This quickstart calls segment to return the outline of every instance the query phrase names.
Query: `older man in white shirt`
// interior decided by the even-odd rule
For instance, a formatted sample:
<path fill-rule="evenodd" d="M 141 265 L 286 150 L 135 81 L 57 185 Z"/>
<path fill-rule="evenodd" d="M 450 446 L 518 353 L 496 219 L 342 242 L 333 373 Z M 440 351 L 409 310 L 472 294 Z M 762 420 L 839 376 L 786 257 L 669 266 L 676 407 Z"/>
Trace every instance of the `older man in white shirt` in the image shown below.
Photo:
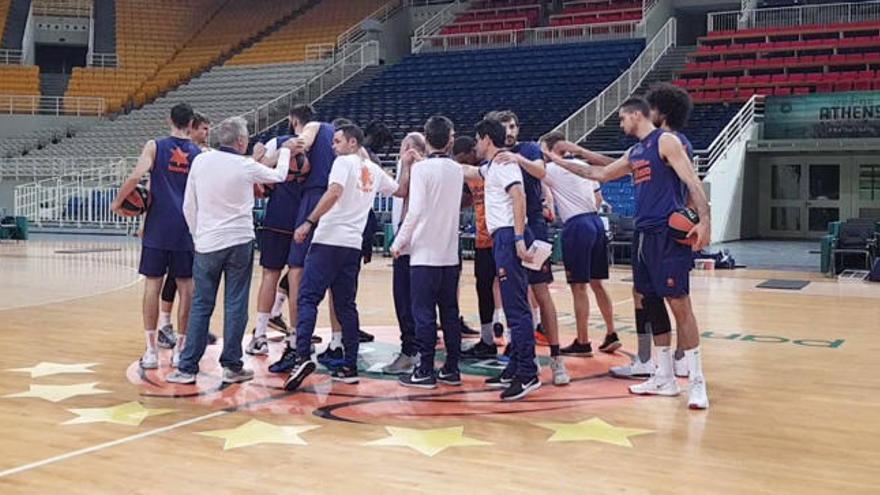
<path fill-rule="evenodd" d="M 195 255 L 193 270 L 195 292 L 188 328 L 188 337 L 176 372 L 166 377 L 167 382 L 194 385 L 199 368 L 199 362 L 207 346 L 208 326 L 214 309 L 221 278 L 225 276 L 224 311 L 224 345 L 220 360 L 223 370 L 222 380 L 226 383 L 240 383 L 253 378 L 253 370 L 244 369 L 242 359 L 242 341 L 248 317 L 248 304 L 253 263 L 253 243 L 255 238 L 252 214 L 254 202 L 253 185 L 259 183 L 277 183 L 285 180 L 289 171 L 290 147 L 283 148 L 274 170 L 244 156 L 248 146 L 248 134 L 246 122 L 241 118 L 231 118 L 222 122 L 217 132 L 221 145 L 219 149 L 203 153 L 193 162 L 187 183 L 183 207 L 185 217 L 194 241 Z"/>

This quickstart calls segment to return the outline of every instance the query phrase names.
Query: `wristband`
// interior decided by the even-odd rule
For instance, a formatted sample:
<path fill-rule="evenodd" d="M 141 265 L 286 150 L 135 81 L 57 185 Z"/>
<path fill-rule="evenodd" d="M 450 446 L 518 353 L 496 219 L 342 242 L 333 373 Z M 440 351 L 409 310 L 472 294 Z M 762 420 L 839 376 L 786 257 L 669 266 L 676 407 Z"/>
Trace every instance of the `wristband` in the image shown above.
<path fill-rule="evenodd" d="M 523 241 L 525 240 L 524 235 L 515 235 L 514 240 L 515 238 L 515 242 Z"/>
<path fill-rule="evenodd" d="M 312 227 L 316 226 L 316 222 L 315 222 L 310 219 L 306 218 L 305 221 L 306 222 L 312 226 Z"/>

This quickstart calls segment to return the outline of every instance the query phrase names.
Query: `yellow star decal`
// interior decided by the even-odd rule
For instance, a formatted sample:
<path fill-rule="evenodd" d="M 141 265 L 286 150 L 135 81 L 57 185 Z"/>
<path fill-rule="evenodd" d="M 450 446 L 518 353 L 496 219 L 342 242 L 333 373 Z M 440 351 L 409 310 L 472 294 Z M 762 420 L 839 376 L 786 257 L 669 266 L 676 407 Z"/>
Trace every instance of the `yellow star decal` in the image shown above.
<path fill-rule="evenodd" d="M 61 424 L 68 425 L 102 422 L 133 426 L 138 426 L 148 417 L 166 414 L 176 411 L 173 409 L 148 409 L 138 402 L 130 402 L 110 407 L 104 408 L 69 409 L 70 412 L 76 414 L 78 417 Z"/>
<path fill-rule="evenodd" d="M 75 396 L 86 395 L 95 395 L 111 393 L 110 391 L 94 388 L 99 383 L 96 382 L 92 383 L 87 383 L 71 385 L 30 385 L 28 391 L 3 396 L 3 398 L 26 398 L 30 397 L 37 398 L 41 398 L 53 402 L 59 402 Z"/>
<path fill-rule="evenodd" d="M 60 374 L 83 373 L 95 373 L 89 368 L 99 363 L 64 364 L 48 362 L 42 362 L 35 366 L 30 368 L 9 369 L 6 371 L 30 373 L 31 378 L 36 378 Z"/>
<path fill-rule="evenodd" d="M 576 423 L 535 423 L 536 425 L 547 429 L 554 430 L 554 434 L 546 441 L 551 442 L 594 441 L 627 447 L 633 447 L 628 437 L 652 433 L 652 430 L 646 430 L 618 427 L 612 425 L 599 418 L 594 418 Z"/>
<path fill-rule="evenodd" d="M 253 419 L 243 425 L 230 429 L 207 431 L 197 433 L 200 435 L 225 439 L 224 450 L 228 450 L 243 447 L 265 443 L 299 445 L 309 445 L 299 435 L 305 432 L 320 428 L 320 426 L 312 425 L 280 426 Z"/>
<path fill-rule="evenodd" d="M 386 426 L 386 430 L 391 436 L 364 444 L 370 446 L 399 446 L 408 447 L 422 454 L 431 457 L 451 447 L 485 446 L 491 443 L 464 436 L 463 432 L 464 426 L 425 430 Z"/>

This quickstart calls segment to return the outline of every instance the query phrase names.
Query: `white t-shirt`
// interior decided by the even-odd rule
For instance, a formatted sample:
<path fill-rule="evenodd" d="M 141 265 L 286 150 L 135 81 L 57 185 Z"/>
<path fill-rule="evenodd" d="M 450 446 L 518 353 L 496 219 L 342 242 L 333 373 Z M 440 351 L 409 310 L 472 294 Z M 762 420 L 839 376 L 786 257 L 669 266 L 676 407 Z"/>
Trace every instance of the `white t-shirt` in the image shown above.
<path fill-rule="evenodd" d="M 432 157 L 414 164 L 412 168 L 410 178 L 408 211 L 393 244 L 393 249 L 409 248 L 411 266 L 457 266 L 459 262 L 459 227 L 461 198 L 463 187 L 463 172 L 461 166 L 450 158 L 442 157 Z"/>
<path fill-rule="evenodd" d="M 554 163 L 550 162 L 546 166 L 546 175 L 542 181 L 551 189 L 558 210 L 563 222 L 579 214 L 597 212 L 597 207 L 595 203 L 595 193 L 599 188 L 599 183 L 574 174 Z M 569 160 L 585 165 L 581 160 Z"/>
<path fill-rule="evenodd" d="M 372 161 L 362 159 L 355 154 L 336 157 L 328 178 L 328 184 L 340 184 L 343 189 L 341 196 L 328 212 L 320 218 L 312 240 L 313 243 L 358 249 L 362 248 L 363 236 L 369 213 L 377 193 L 388 197 L 398 190 L 398 183 Z"/>
<path fill-rule="evenodd" d="M 187 181 L 183 206 L 185 219 L 192 235 L 196 252 L 209 253 L 245 243 L 254 239 L 253 213 L 254 199 L 253 185 L 259 183 L 277 183 L 286 180 L 290 157 L 289 150 L 283 150 L 274 169 L 258 163 L 248 157 L 222 151 L 212 150 L 198 155 L 192 164 Z"/>
<path fill-rule="evenodd" d="M 522 172 L 517 164 L 501 164 L 491 163 L 481 168 L 485 181 L 484 192 L 487 227 L 491 235 L 500 227 L 514 227 L 513 202 L 508 192 L 509 188 L 516 184 L 523 184 Z"/>

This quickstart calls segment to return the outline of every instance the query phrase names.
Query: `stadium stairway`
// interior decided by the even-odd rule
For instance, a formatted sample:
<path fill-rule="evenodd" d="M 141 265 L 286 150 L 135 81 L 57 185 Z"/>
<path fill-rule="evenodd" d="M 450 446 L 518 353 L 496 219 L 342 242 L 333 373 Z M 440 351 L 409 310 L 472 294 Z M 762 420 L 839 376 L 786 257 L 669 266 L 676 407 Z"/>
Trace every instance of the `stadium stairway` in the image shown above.
<path fill-rule="evenodd" d="M 21 49 L 23 37 L 30 9 L 31 0 L 11 0 L 7 15 L 5 29 L 1 32 L 3 33 L 2 48 L 13 49 Z"/>

